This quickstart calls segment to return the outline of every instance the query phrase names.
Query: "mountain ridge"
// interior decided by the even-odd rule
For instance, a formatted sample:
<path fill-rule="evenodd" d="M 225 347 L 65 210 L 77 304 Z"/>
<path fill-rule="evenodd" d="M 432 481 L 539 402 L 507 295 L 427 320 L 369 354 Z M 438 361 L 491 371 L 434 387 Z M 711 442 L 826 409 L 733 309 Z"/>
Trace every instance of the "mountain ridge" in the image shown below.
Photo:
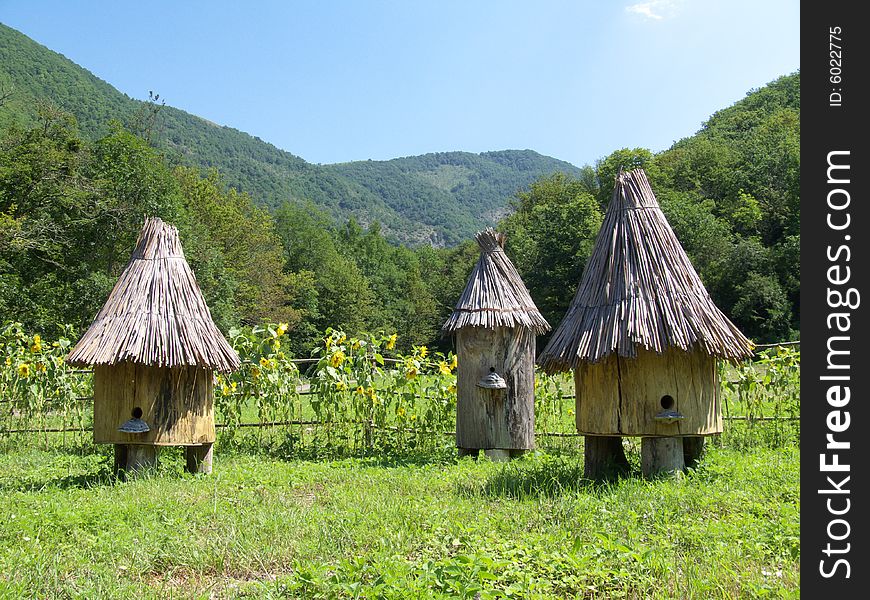
<path fill-rule="evenodd" d="M 364 225 L 379 221 L 385 234 L 394 241 L 410 245 L 427 243 L 436 246 L 452 245 L 470 237 L 478 229 L 492 224 L 507 212 L 513 194 L 541 176 L 560 171 L 576 176 L 581 170 L 574 165 L 530 150 L 501 150 L 476 153 L 457 151 L 430 153 L 381 161 L 369 160 L 317 165 L 258 137 L 173 107 L 133 99 L 75 62 L 7 26 L 0 23 L 0 91 L 9 90 L 12 94 L 0 111 L 0 127 L 33 125 L 37 116 L 37 106 L 47 101 L 76 117 L 81 132 L 92 139 L 108 133 L 112 119 L 151 139 L 152 143 L 176 162 L 220 171 L 227 185 L 250 194 L 256 202 L 273 210 L 286 201 L 300 203 L 311 202 L 338 222 L 352 217 Z"/>

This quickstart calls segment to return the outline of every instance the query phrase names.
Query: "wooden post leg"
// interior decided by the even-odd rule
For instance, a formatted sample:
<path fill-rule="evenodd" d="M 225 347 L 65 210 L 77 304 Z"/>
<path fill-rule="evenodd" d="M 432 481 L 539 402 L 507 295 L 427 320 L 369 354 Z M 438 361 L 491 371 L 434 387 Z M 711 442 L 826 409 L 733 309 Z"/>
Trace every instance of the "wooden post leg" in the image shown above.
<path fill-rule="evenodd" d="M 588 436 L 584 437 L 584 478 L 596 480 L 602 479 L 608 476 L 629 471 L 630 467 L 622 445 L 622 438 L 618 436 Z"/>
<path fill-rule="evenodd" d="M 142 444 L 131 444 L 126 446 L 126 463 L 125 470 L 128 475 L 134 475 L 146 469 L 156 467 L 158 446 Z"/>
<path fill-rule="evenodd" d="M 113 476 L 123 480 L 127 462 L 127 445 L 123 444 L 114 444 L 114 453 Z"/>
<path fill-rule="evenodd" d="M 198 473 L 211 474 L 212 468 L 213 444 L 209 443 L 198 446 L 185 446 L 186 471 L 190 473 Z"/>
<path fill-rule="evenodd" d="M 693 468 L 696 467 L 704 451 L 705 438 L 702 436 L 688 436 L 682 438 L 683 442 L 683 450 L 685 466 L 689 468 Z"/>
<path fill-rule="evenodd" d="M 681 473 L 684 469 L 685 465 L 683 450 L 683 439 L 679 437 L 643 437 L 641 446 L 642 472 L 645 477 L 654 477 L 660 475 Z"/>
<path fill-rule="evenodd" d="M 494 462 L 505 462 L 510 460 L 510 450 L 500 449 L 484 449 L 485 456 Z"/>
<path fill-rule="evenodd" d="M 470 456 L 475 459 L 477 459 L 479 454 L 479 449 L 463 448 L 457 448 L 458 455 L 459 459 L 465 456 Z"/>

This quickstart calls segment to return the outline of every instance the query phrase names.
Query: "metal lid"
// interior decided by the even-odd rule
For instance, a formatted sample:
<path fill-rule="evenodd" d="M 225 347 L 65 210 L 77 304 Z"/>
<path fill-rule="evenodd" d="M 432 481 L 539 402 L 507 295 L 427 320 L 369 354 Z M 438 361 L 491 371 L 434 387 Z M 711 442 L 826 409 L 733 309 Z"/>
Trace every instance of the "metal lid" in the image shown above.
<path fill-rule="evenodd" d="M 136 418 L 134 417 L 123 423 L 118 429 L 119 431 L 127 433 L 144 433 L 150 431 L 150 428 L 145 421 L 140 418 Z"/>
<path fill-rule="evenodd" d="M 504 379 L 491 368 L 491 372 L 481 379 L 477 384 L 478 387 L 490 389 L 506 389 L 507 385 Z"/>
<path fill-rule="evenodd" d="M 672 423 L 685 419 L 684 415 L 678 411 L 673 409 L 666 409 L 657 414 L 653 419 L 660 422 L 668 423 Z"/>

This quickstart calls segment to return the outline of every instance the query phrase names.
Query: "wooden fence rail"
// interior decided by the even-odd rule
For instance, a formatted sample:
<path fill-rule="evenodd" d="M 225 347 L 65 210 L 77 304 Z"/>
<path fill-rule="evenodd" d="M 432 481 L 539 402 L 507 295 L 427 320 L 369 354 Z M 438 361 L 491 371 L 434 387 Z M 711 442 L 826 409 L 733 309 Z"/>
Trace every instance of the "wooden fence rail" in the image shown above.
<path fill-rule="evenodd" d="M 319 427 L 345 425 L 367 426 L 372 429 L 385 430 L 399 430 L 398 426 L 379 426 L 369 422 L 353 420 L 340 421 L 285 420 L 287 421 L 246 422 L 236 424 L 224 423 L 218 423 L 214 426 L 219 429 L 232 428 L 264 428 L 288 426 L 315 426 Z M 23 428 L 6 430 L 0 429 L 0 435 L 6 434 L 29 433 L 86 433 L 91 432 L 92 428 Z M 726 416 L 722 419 L 726 421 L 766 422 L 779 421 L 788 422 L 799 421 L 801 416 L 761 416 L 757 417 L 741 416 Z M 536 432 L 535 436 L 550 437 L 578 437 L 584 434 L 571 432 Z M 429 431 L 416 428 L 402 428 L 402 430 L 411 433 L 433 433 Z M 436 432 L 441 435 L 456 435 L 453 431 Z"/>

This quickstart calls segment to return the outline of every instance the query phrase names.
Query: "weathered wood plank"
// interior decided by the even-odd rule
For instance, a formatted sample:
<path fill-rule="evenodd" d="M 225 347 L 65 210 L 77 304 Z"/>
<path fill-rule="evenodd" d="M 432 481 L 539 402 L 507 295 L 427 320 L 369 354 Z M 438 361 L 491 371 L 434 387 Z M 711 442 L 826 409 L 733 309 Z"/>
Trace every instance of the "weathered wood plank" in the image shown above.
<path fill-rule="evenodd" d="M 620 412 L 619 375 L 617 360 L 615 356 L 610 356 L 599 363 L 593 364 L 581 363 L 575 370 L 575 422 L 579 433 L 598 434 L 603 435 L 620 433 L 619 416 Z"/>
<path fill-rule="evenodd" d="M 661 355 L 639 348 L 636 358 L 632 359 L 612 355 L 596 364 L 582 364 L 575 370 L 576 406 L 577 432 L 596 435 L 663 436 L 707 435 L 721 433 L 723 424 L 719 399 L 718 378 L 715 359 L 700 351 L 686 353 L 672 347 Z M 673 423 L 657 421 L 654 417 L 663 410 L 666 396 L 673 400 L 668 406 L 680 412 L 685 418 Z"/>
<path fill-rule="evenodd" d="M 122 363 L 114 366 L 97 365 L 94 369 L 94 439 L 95 443 L 174 445 L 198 445 L 215 442 L 212 371 L 195 367 L 164 368 Z M 142 409 L 142 418 L 151 430 L 141 434 L 131 434 L 118 431 L 118 427 L 130 418 L 136 408 Z"/>

